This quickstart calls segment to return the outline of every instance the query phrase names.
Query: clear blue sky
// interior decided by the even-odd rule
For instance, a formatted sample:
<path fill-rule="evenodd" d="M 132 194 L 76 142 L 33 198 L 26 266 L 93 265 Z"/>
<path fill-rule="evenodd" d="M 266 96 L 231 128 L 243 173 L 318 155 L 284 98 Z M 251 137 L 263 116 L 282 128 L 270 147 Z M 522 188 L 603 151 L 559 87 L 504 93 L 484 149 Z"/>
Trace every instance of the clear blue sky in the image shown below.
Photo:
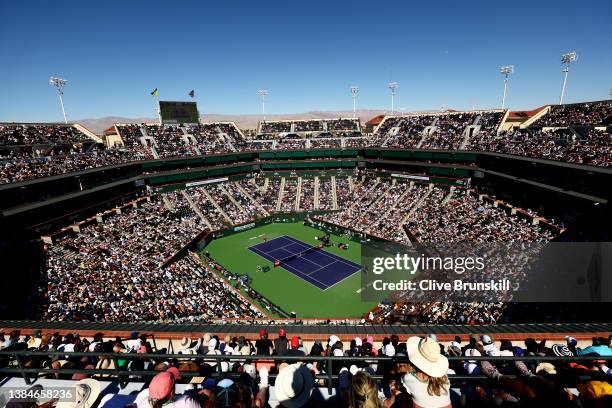
<path fill-rule="evenodd" d="M 400 82 L 395 107 L 409 110 L 436 109 L 444 104 L 457 109 L 499 107 L 503 85 L 499 66 L 513 63 L 517 69 L 510 82 L 508 104 L 511 109 L 526 109 L 557 101 L 562 81 L 560 53 L 576 49 L 580 60 L 571 67 L 566 98 L 567 102 L 608 98 L 612 83 L 612 1 L 411 1 L 223 1 L 210 2 L 157 0 L 89 1 L 0 1 L 0 121 L 57 121 L 62 120 L 56 93 L 48 83 L 49 75 L 58 75 L 70 80 L 64 96 L 70 120 L 114 115 L 131 117 L 153 116 L 153 99 L 148 93 L 157 86 L 162 100 L 185 100 L 190 89 L 195 88 L 201 113 L 260 113 L 260 101 L 255 92 L 262 87 L 270 90 L 267 107 L 269 113 L 351 109 L 350 84 L 361 87 L 358 102 L 360 108 L 389 109 L 390 101 L 386 84 L 390 80 Z"/>

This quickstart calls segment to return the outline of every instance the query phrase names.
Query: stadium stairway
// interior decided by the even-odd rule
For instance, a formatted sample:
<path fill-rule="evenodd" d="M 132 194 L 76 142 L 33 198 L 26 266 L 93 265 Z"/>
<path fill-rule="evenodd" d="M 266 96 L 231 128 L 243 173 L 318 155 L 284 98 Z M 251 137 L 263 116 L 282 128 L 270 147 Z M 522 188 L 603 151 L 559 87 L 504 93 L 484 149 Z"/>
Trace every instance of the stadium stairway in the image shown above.
<path fill-rule="evenodd" d="M 224 218 L 227 221 L 233 226 L 233 222 L 226 212 L 223 209 L 210 194 L 207 190 L 206 188 L 202 188 L 201 190 L 206 197 L 209 201 L 219 212 Z"/>
<path fill-rule="evenodd" d="M 172 211 L 174 211 L 174 206 L 170 201 L 165 194 L 162 194 L 161 197 L 165 207 L 169 210 Z"/>
<path fill-rule="evenodd" d="M 284 195 L 285 181 L 285 177 L 282 177 L 277 199 L 275 210 L 278 211 L 280 211 L 282 202 L 282 199 Z"/>
<path fill-rule="evenodd" d="M 434 184 L 429 184 L 428 188 L 426 192 L 414 205 L 405 216 L 400 223 L 400 225 L 402 225 L 406 223 L 432 192 L 434 187 Z"/>
<path fill-rule="evenodd" d="M 192 201 L 191 197 L 187 194 L 185 190 L 181 190 L 181 192 L 182 196 L 186 199 L 192 209 L 200 218 L 207 226 L 210 230 L 213 230 L 212 224 L 210 222 L 204 215 L 200 210 L 198 206 Z"/>
<path fill-rule="evenodd" d="M 198 155 L 202 155 L 202 154 L 197 145 L 197 141 L 193 135 L 189 133 L 188 132 L 186 127 L 185 126 L 181 126 L 180 128 L 184 134 L 183 139 L 186 145 L 191 145 L 196 153 Z"/>
<path fill-rule="evenodd" d="M 446 204 L 451 198 L 452 197 L 455 190 L 455 186 L 451 186 L 448 194 L 446 195 L 441 204 Z"/>
<path fill-rule="evenodd" d="M 352 192 L 353 192 L 355 188 L 353 179 L 351 178 L 353 177 L 348 177 L 347 179 L 349 186 L 349 191 Z"/>
<path fill-rule="evenodd" d="M 531 124 L 537 121 L 542 117 L 546 115 L 550 111 L 551 107 L 550 105 L 542 109 L 524 122 L 520 125 L 520 129 L 524 129 L 530 127 Z"/>
<path fill-rule="evenodd" d="M 396 201 L 394 201 L 392 205 L 388 207 L 384 213 L 382 214 L 381 218 L 385 218 L 396 208 L 398 204 L 402 202 L 405 197 L 412 189 L 414 185 L 414 181 L 411 181 L 407 188 L 400 196 Z"/>
<path fill-rule="evenodd" d="M 335 176 L 331 176 L 331 180 L 332 198 L 332 208 L 333 210 L 337 210 L 338 208 L 337 191 L 336 186 L 336 178 Z"/>
<path fill-rule="evenodd" d="M 240 209 L 242 213 L 246 216 L 249 216 L 249 214 L 239 202 L 235 200 L 233 196 L 231 195 L 223 184 L 224 183 L 219 183 L 218 186 L 220 189 L 225 195 L 236 207 Z"/>
<path fill-rule="evenodd" d="M 156 144 L 156 142 L 154 138 L 148 135 L 147 130 L 146 132 L 145 126 L 139 126 L 140 131 L 142 135 L 142 136 L 139 140 L 144 147 L 149 149 L 152 153 L 154 159 L 159 159 L 159 155 L 155 148 Z"/>
<path fill-rule="evenodd" d="M 72 125 L 75 128 L 80 132 L 84 134 L 93 140 L 97 143 L 104 143 L 104 141 L 98 136 L 83 126 L 77 123 L 76 123 Z"/>
<path fill-rule="evenodd" d="M 298 183 L 297 187 L 295 203 L 294 207 L 295 211 L 299 211 L 300 209 L 301 198 L 302 188 L 302 181 L 303 181 L 302 177 L 298 177 Z"/>
<path fill-rule="evenodd" d="M 435 124 L 430 126 L 426 127 L 425 127 L 422 132 L 421 138 L 417 144 L 416 149 L 420 149 L 422 145 L 430 134 L 433 133 L 436 128 Z M 435 118 L 433 123 L 437 123 L 438 118 Z"/>
<path fill-rule="evenodd" d="M 320 205 L 319 198 L 319 192 L 320 180 L 318 176 L 315 176 L 314 179 L 314 209 L 317 210 L 318 210 Z"/>
<path fill-rule="evenodd" d="M 479 114 L 475 118 L 472 124 L 467 126 L 464 130 L 462 136 L 463 138 L 458 150 L 465 150 L 465 148 L 469 142 L 471 134 L 473 136 L 477 135 L 480 130 L 479 122 L 482 116 L 483 115 Z"/>
<path fill-rule="evenodd" d="M 253 203 L 264 216 L 269 216 L 269 213 L 261 205 L 258 200 L 255 200 L 246 189 L 242 186 L 240 182 L 237 182 L 236 185 L 239 190 Z"/>

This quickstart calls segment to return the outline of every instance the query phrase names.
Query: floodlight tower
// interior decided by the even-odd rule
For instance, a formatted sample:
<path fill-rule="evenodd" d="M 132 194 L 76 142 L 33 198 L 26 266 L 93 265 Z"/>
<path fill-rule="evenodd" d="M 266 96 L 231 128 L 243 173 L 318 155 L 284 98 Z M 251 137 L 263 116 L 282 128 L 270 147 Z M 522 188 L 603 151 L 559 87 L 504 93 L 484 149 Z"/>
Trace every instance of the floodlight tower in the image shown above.
<path fill-rule="evenodd" d="M 62 111 L 63 113 L 65 123 L 67 123 L 67 117 L 64 106 L 63 99 L 63 92 L 62 88 L 66 86 L 67 86 L 67 80 L 57 77 L 51 76 L 53 77 L 50 77 L 49 81 L 52 86 L 55 86 L 58 92 Z"/>
<path fill-rule="evenodd" d="M 577 61 L 577 55 L 575 51 L 571 51 L 573 52 L 566 53 L 561 56 L 561 62 L 564 66 L 563 70 L 564 74 L 564 79 L 560 96 L 559 105 L 562 105 L 566 86 L 566 83 L 569 71 L 569 67 L 571 63 Z"/>
<path fill-rule="evenodd" d="M 509 75 L 513 73 L 514 71 L 514 65 L 509 65 L 507 66 L 502 66 L 500 69 L 500 73 L 505 76 L 504 77 L 504 88 L 502 101 L 502 105 L 501 109 L 503 110 L 505 108 L 505 104 L 507 92 L 508 83 L 509 79 Z"/>
<path fill-rule="evenodd" d="M 394 98 L 396 91 L 396 90 L 398 87 L 398 83 L 396 82 L 391 82 L 387 85 L 390 91 L 391 99 L 391 115 L 395 114 L 394 113 Z"/>
<path fill-rule="evenodd" d="M 356 117 L 356 102 L 357 94 L 359 91 L 359 87 L 357 86 L 351 86 L 350 89 L 352 95 L 353 105 L 353 119 L 357 118 Z"/>
<path fill-rule="evenodd" d="M 268 90 L 262 89 L 257 91 L 257 94 L 261 96 L 262 100 L 262 109 L 263 119 L 265 122 L 266 117 L 265 116 L 265 97 L 269 94 Z"/>

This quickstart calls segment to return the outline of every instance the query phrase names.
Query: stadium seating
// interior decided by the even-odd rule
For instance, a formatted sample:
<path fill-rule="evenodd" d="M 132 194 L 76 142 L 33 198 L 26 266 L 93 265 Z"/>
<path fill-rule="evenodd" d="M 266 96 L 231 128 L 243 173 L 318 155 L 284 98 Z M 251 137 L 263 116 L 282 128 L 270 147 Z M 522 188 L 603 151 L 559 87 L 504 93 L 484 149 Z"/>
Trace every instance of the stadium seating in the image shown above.
<path fill-rule="evenodd" d="M 198 233 L 218 230 L 248 223 L 270 214 L 299 211 L 340 210 L 313 216 L 314 220 L 327 222 L 351 231 L 402 243 L 412 240 L 427 242 L 441 239 L 445 242 L 546 241 L 555 237 L 553 230 L 541 228 L 532 221 L 541 217 L 533 211 L 521 210 L 522 217 L 510 214 L 507 207 L 470 190 L 418 183 L 402 179 L 373 177 L 358 172 L 350 176 L 322 178 L 302 176 L 288 177 L 264 177 L 202 185 L 186 189 L 154 194 L 98 215 L 95 220 L 80 222 L 78 229 L 68 228 L 53 235 L 47 250 L 47 295 L 42 316 L 49 320 L 139 321 L 146 320 L 178 322 L 191 319 L 259 316 L 256 311 L 248 310 L 249 301 L 235 299 L 229 291 L 225 296 L 232 306 L 210 300 L 204 281 L 212 278 L 186 257 L 178 263 L 175 257 Z M 239 312 L 229 311 L 236 302 L 244 303 Z M 376 321 L 384 317 L 384 311 L 372 315 L 369 320 Z M 117 289 L 110 292 L 101 282 L 111 282 Z M 168 290 L 172 291 L 172 302 L 164 300 Z M 214 282 L 216 292 L 222 291 L 223 284 Z M 222 270 L 222 265 L 210 264 L 216 269 Z M 179 272 L 185 278 L 177 278 Z"/>
<path fill-rule="evenodd" d="M 553 341 L 537 340 L 527 334 L 517 338 L 496 337 L 488 332 L 467 336 L 456 336 L 449 341 L 439 341 L 435 334 L 416 336 L 347 336 L 335 331 L 308 341 L 281 326 L 276 334 L 262 329 L 259 336 L 203 333 L 169 342 L 135 331 L 126 336 L 110 336 L 100 332 L 92 336 L 74 332 L 30 331 L 25 336 L 17 329 L 0 336 L 0 371 L 9 373 L 2 386 L 27 390 L 30 379 L 37 376 L 36 392 L 56 387 L 79 392 L 88 407 L 146 406 L 152 398 L 163 401 L 172 397 L 176 403 L 220 407 L 263 405 L 290 407 L 325 406 L 352 407 L 352 401 L 366 400 L 377 406 L 421 406 L 428 401 L 437 401 L 438 406 L 469 407 L 509 406 L 602 407 L 609 406 L 609 363 L 612 358 L 609 338 L 598 336 L 587 342 L 570 336 Z M 27 367 L 28 373 L 18 379 L 17 365 Z M 438 384 L 427 392 L 423 382 Z M 9 406 L 19 403 L 19 399 L 8 397 Z"/>
<path fill-rule="evenodd" d="M 119 124 L 114 126 L 123 143 L 123 148 L 105 148 L 72 125 L 56 124 L 0 124 L 0 183 L 11 183 L 133 161 L 161 158 L 184 157 L 252 150 L 294 150 L 375 147 L 414 149 L 470 150 L 494 152 L 603 167 L 610 167 L 610 131 L 605 127 L 611 125 L 612 101 L 600 101 L 549 107 L 548 111 L 527 127 L 501 131 L 505 112 L 500 110 L 455 112 L 385 117 L 372 135 L 361 135 L 359 119 L 332 119 L 269 121 L 260 121 L 255 139 L 245 139 L 233 122 L 211 123 L 187 126 Z"/>

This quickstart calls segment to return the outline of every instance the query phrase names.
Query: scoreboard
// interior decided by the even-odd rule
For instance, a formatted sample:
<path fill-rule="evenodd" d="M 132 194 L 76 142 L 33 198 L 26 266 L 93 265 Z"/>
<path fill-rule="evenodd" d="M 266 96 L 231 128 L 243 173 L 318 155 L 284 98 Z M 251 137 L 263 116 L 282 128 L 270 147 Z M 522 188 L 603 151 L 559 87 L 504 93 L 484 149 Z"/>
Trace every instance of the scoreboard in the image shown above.
<path fill-rule="evenodd" d="M 196 102 L 166 101 L 159 101 L 159 108 L 162 124 L 191 124 L 198 123 L 199 119 L 199 115 Z"/>

